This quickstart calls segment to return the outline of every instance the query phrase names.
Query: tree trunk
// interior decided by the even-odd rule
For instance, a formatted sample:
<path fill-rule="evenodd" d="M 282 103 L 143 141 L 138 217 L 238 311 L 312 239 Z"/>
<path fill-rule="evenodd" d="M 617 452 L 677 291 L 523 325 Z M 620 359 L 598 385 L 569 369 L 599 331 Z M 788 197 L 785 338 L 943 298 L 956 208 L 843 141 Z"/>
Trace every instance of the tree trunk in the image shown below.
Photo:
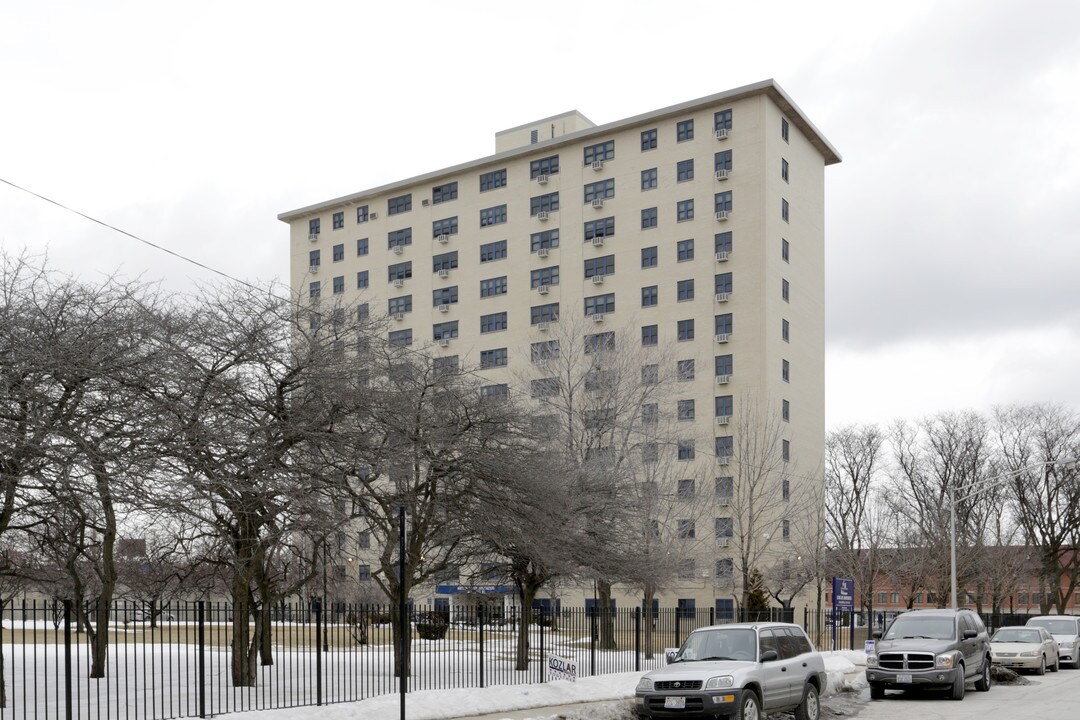
<path fill-rule="evenodd" d="M 597 584 L 599 633 L 599 650 L 615 650 L 617 646 L 614 631 L 614 616 L 611 610 L 611 583 L 605 580 L 598 580 Z"/>
<path fill-rule="evenodd" d="M 104 526 L 101 551 L 101 591 L 97 603 L 95 623 L 97 631 L 93 640 L 91 678 L 105 678 L 107 671 L 109 617 L 117 581 L 114 553 L 117 534 L 117 522 L 108 471 L 100 460 L 94 460 L 94 473 L 98 497 L 103 511 Z M 151 606 L 151 618 L 154 610 Z"/>
<path fill-rule="evenodd" d="M 401 627 L 398 607 L 395 605 L 391 614 L 391 626 L 394 645 L 394 677 L 410 677 L 411 665 L 411 622 L 407 616 L 404 628 Z"/>
<path fill-rule="evenodd" d="M 518 580 L 519 597 L 521 601 L 521 620 L 517 634 L 515 665 L 515 671 L 527 671 L 529 666 L 529 633 L 532 617 L 532 605 L 539 588 L 539 583 L 530 578 Z"/>
<path fill-rule="evenodd" d="M 251 630 L 249 621 L 252 611 L 252 605 L 249 587 L 238 568 L 231 587 L 232 611 L 232 637 L 230 645 L 230 665 L 233 685 L 237 687 L 251 687 L 255 685 L 255 675 L 253 665 L 248 658 L 248 651 L 251 644 Z"/>
<path fill-rule="evenodd" d="M 261 611 L 258 616 L 259 658 L 261 666 L 270 666 L 274 665 L 272 641 L 272 621 L 270 609 L 272 605 L 271 591 L 265 573 L 260 573 L 259 586 L 259 598 Z"/>

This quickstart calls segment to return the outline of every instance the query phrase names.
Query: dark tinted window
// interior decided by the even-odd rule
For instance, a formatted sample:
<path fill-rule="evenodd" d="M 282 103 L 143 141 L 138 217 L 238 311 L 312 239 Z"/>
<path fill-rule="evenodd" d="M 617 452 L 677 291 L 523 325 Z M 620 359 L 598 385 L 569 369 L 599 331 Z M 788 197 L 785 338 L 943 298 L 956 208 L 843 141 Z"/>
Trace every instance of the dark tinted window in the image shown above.
<path fill-rule="evenodd" d="M 786 659 L 793 658 L 801 654 L 801 649 L 790 629 L 786 628 L 777 628 L 775 631 L 778 641 L 781 659 Z"/>
<path fill-rule="evenodd" d="M 759 632 L 759 657 L 764 653 L 770 650 L 776 651 L 779 655 L 780 651 L 781 653 L 778 641 L 774 634 L 774 630 L 766 629 Z"/>

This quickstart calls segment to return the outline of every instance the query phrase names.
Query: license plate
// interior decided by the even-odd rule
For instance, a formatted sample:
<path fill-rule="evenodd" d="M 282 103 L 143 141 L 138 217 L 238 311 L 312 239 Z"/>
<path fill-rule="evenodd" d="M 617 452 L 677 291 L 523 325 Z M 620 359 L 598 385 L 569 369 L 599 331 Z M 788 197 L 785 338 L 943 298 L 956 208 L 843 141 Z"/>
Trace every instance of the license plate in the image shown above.
<path fill-rule="evenodd" d="M 896 682 L 900 684 L 912 684 L 912 674 L 898 674 L 897 677 Z"/>
<path fill-rule="evenodd" d="M 664 709 L 685 709 L 685 697 L 665 697 Z"/>

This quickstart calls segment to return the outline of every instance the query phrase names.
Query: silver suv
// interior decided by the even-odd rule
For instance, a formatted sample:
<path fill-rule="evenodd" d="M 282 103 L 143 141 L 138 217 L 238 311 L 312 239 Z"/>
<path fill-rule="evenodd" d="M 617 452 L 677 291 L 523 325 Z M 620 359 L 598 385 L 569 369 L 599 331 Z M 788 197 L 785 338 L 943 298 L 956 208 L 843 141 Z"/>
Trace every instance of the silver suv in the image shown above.
<path fill-rule="evenodd" d="M 867 656 L 866 674 L 872 699 L 884 698 L 886 689 L 948 688 L 952 699 L 962 701 L 968 679 L 974 679 L 976 690 L 989 691 L 991 684 L 991 654 L 987 630 L 977 613 L 964 609 L 912 610 L 898 616 L 883 635 L 875 633 L 875 651 Z"/>
<path fill-rule="evenodd" d="M 765 713 L 794 709 L 796 720 L 816 720 L 819 715 L 819 697 L 827 682 L 823 660 L 799 626 L 785 623 L 742 623 L 707 627 L 692 632 L 666 667 L 646 673 L 639 682 L 635 694 L 635 711 L 640 718 L 729 717 L 739 720 L 764 720 Z"/>

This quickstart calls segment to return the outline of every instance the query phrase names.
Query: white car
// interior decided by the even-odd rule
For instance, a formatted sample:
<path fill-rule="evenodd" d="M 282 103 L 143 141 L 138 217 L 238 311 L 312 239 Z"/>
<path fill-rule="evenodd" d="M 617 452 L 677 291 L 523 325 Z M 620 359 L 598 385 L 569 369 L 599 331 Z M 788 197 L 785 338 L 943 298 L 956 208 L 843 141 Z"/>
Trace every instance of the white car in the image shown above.
<path fill-rule="evenodd" d="M 1080 617 L 1065 615 L 1049 615 L 1030 618 L 1025 625 L 1046 628 L 1058 644 L 1060 662 L 1070 664 L 1080 669 Z"/>
<path fill-rule="evenodd" d="M 992 662 L 1000 666 L 1018 669 L 1034 670 L 1038 675 L 1044 675 L 1048 667 L 1052 673 L 1058 671 L 1060 662 L 1057 643 L 1053 637 L 1044 627 L 1033 626 L 1009 626 L 998 629 L 990 640 Z"/>

